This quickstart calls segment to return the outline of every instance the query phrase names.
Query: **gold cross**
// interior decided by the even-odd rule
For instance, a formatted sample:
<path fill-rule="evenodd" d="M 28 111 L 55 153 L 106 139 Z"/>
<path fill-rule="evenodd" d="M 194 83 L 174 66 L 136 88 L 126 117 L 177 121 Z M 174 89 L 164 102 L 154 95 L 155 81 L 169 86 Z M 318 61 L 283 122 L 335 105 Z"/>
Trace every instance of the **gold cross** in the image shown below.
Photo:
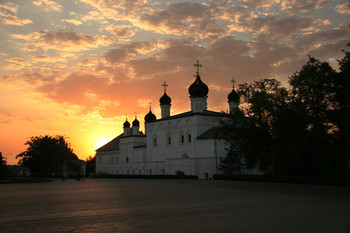
<path fill-rule="evenodd" d="M 198 59 L 196 64 L 193 65 L 196 67 L 197 67 L 197 71 L 196 74 L 199 75 L 199 67 L 202 67 L 202 64 L 199 64 L 199 60 Z"/>
<path fill-rule="evenodd" d="M 168 86 L 164 80 L 164 83 L 162 85 L 164 88 L 164 94 L 166 91 L 166 87 L 168 87 Z"/>
<path fill-rule="evenodd" d="M 233 76 L 230 82 L 234 83 L 233 84 L 233 89 L 236 82 L 234 78 Z"/>

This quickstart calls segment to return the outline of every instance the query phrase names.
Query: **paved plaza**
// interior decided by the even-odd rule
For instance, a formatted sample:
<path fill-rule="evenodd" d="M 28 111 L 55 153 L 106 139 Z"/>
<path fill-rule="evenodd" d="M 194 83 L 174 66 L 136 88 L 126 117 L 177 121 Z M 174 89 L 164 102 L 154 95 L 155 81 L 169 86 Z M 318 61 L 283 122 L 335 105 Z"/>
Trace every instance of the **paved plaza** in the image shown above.
<path fill-rule="evenodd" d="M 204 180 L 163 180 L 129 179 L 98 179 L 81 181 L 70 180 L 66 181 L 56 180 L 50 183 L 14 184 L 6 184 L 0 185 L 0 232 L 76 232 L 169 233 L 203 232 L 252 233 L 313 233 L 350 233 L 350 187 L 289 184 Z"/>

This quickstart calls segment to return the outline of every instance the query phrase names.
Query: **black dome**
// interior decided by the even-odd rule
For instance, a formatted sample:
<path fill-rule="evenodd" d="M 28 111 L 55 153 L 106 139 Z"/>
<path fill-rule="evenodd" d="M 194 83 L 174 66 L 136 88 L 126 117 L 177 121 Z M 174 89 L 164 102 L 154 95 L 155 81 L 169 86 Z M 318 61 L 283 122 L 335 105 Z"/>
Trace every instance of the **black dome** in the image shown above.
<path fill-rule="evenodd" d="M 126 120 L 123 125 L 124 128 L 130 128 L 130 123 Z"/>
<path fill-rule="evenodd" d="M 145 122 L 151 122 L 156 121 L 156 117 L 151 111 L 151 109 L 148 114 L 146 114 L 144 118 Z"/>
<path fill-rule="evenodd" d="M 233 89 L 229 94 L 228 97 L 228 101 L 236 101 L 238 102 L 240 98 L 239 94 Z"/>
<path fill-rule="evenodd" d="M 160 104 L 164 105 L 162 104 L 168 104 L 168 106 L 171 102 L 171 98 L 165 93 L 164 94 L 160 99 L 159 102 L 160 100 Z"/>
<path fill-rule="evenodd" d="M 198 75 L 197 73 L 195 82 L 190 86 L 188 90 L 190 95 L 190 96 L 195 97 L 200 97 L 207 96 L 207 95 L 209 91 L 208 86 L 204 83 L 201 81 L 199 73 Z"/>
<path fill-rule="evenodd" d="M 140 125 L 139 121 L 135 118 L 135 119 L 132 123 L 133 128 L 135 126 L 139 126 Z"/>

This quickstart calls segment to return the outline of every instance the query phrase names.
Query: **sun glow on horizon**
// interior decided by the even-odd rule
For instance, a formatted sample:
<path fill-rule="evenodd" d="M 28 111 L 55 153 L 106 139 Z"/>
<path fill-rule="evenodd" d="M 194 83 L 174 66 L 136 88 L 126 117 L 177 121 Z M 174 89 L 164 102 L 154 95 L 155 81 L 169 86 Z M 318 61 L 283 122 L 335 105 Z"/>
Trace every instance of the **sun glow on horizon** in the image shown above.
<path fill-rule="evenodd" d="M 103 146 L 112 140 L 114 138 L 108 137 L 99 137 L 95 142 L 95 150 L 96 150 Z"/>

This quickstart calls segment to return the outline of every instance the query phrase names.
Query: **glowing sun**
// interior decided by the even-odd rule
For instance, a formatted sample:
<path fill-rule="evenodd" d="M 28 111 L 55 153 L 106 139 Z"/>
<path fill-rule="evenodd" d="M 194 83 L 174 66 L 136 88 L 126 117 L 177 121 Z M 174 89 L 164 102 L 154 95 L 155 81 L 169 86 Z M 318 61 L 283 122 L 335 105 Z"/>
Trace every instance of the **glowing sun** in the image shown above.
<path fill-rule="evenodd" d="M 97 149 L 103 146 L 112 140 L 111 138 L 105 137 L 100 137 L 102 138 L 98 138 L 95 143 L 95 148 Z"/>

